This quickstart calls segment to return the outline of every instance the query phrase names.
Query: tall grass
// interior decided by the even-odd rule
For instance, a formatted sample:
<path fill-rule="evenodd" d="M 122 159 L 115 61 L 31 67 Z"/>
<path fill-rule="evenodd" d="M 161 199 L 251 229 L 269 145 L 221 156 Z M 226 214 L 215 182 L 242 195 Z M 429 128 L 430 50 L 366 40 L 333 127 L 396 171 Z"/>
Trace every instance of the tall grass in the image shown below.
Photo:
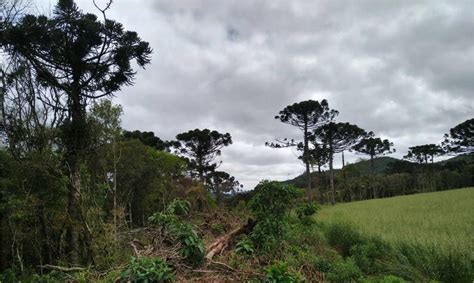
<path fill-rule="evenodd" d="M 345 221 L 352 223 L 356 228 L 365 234 L 377 236 L 388 242 L 395 244 L 415 244 L 427 246 L 435 246 L 444 251 L 470 253 L 474 258 L 474 187 L 462 189 L 413 195 L 340 204 L 333 206 L 324 206 L 317 218 L 320 222 L 327 223 Z"/>

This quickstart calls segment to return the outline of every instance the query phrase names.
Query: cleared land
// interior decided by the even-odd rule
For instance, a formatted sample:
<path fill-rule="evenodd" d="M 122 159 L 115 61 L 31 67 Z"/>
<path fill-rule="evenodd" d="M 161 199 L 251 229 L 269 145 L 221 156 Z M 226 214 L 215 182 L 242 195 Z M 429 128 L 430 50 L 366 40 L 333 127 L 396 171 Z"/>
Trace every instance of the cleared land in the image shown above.
<path fill-rule="evenodd" d="M 430 193 L 426 193 L 382 199 L 355 202 L 323 207 L 317 218 L 324 223 L 335 221 L 349 221 L 364 233 L 372 235 L 377 235 L 389 242 L 395 243 L 400 242 L 412 242 L 428 245 L 434 245 L 445 250 L 457 250 L 463 252 L 468 252 L 474 255 L 474 187 L 461 189 Z"/>

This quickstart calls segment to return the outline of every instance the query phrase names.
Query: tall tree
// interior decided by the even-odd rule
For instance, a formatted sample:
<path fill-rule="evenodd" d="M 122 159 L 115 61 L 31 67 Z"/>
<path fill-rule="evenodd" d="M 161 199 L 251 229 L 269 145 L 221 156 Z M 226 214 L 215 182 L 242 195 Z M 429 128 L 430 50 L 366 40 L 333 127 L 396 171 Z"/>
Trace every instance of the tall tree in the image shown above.
<path fill-rule="evenodd" d="M 292 140 L 285 139 L 270 143 L 267 142 L 266 145 L 271 147 L 278 148 L 296 146 L 303 152 L 301 158 L 305 165 L 307 182 L 307 196 L 310 201 L 312 197 L 311 189 L 312 191 L 310 169 L 310 152 L 309 139 L 311 130 L 332 121 L 338 114 L 337 110 L 330 109 L 327 100 L 322 100 L 321 102 L 312 100 L 307 100 L 289 105 L 279 112 L 280 113 L 274 117 L 284 123 L 297 127 L 303 132 L 303 142 L 296 142 Z"/>
<path fill-rule="evenodd" d="M 138 66 L 142 67 L 149 63 L 152 51 L 148 43 L 141 40 L 135 32 L 125 30 L 121 24 L 105 17 L 106 12 L 111 3 L 101 10 L 104 19 L 100 21 L 96 15 L 82 12 L 72 0 L 59 0 L 51 18 L 44 16 L 27 15 L 17 22 L 2 24 L 0 32 L 0 46 L 12 58 L 20 58 L 28 63 L 36 80 L 44 86 L 65 93 L 63 108 L 67 109 L 67 117 L 62 127 L 63 134 L 62 141 L 65 146 L 65 159 L 69 173 L 67 238 L 70 260 L 75 263 L 79 262 L 79 244 L 81 217 L 79 207 L 81 184 L 80 168 L 87 150 L 88 134 L 86 115 L 86 108 L 90 100 L 111 95 L 120 90 L 122 86 L 131 85 L 135 74 L 131 63 L 135 60 Z"/>
<path fill-rule="evenodd" d="M 179 134 L 176 137 L 177 141 L 172 143 L 176 150 L 176 153 L 184 157 L 188 160 L 189 166 L 193 174 L 196 173 L 200 181 L 204 183 L 206 179 L 207 174 L 214 171 L 218 164 L 214 162 L 216 158 L 221 155 L 221 149 L 226 146 L 232 144 L 232 139 L 229 133 L 222 134 L 215 130 L 203 129 L 204 130 L 197 129 Z"/>
<path fill-rule="evenodd" d="M 313 137 L 315 143 L 326 144 L 329 152 L 330 187 L 332 194 L 331 199 L 331 203 L 335 205 L 334 171 L 333 166 L 334 154 L 343 152 L 345 150 L 351 149 L 354 145 L 358 144 L 367 134 L 364 130 L 355 125 L 348 123 L 337 123 L 331 122 L 315 129 Z"/>
<path fill-rule="evenodd" d="M 450 129 L 449 134 L 445 134 L 445 139 L 442 144 L 445 151 L 452 153 L 474 153 L 474 118 L 465 121 Z"/>
<path fill-rule="evenodd" d="M 215 195 L 217 204 L 220 205 L 222 200 L 222 195 L 226 193 L 231 193 L 236 191 L 240 187 L 240 183 L 232 176 L 226 172 L 220 171 L 214 171 L 208 175 L 208 185 L 210 189 Z"/>
<path fill-rule="evenodd" d="M 428 164 L 429 162 L 434 163 L 434 157 L 437 156 L 442 155 L 444 152 L 441 146 L 433 144 L 427 144 L 423 145 L 415 146 L 409 148 L 408 154 L 403 157 L 405 159 L 417 162 L 421 164 L 422 163 Z"/>
<path fill-rule="evenodd" d="M 370 157 L 372 175 L 375 169 L 374 166 L 374 158 L 384 155 L 393 153 L 396 151 L 393 147 L 393 142 L 391 142 L 387 139 L 382 140 L 382 139 L 375 136 L 373 132 L 369 132 L 367 137 L 363 139 L 357 144 L 352 148 L 357 152 L 371 156 Z"/>

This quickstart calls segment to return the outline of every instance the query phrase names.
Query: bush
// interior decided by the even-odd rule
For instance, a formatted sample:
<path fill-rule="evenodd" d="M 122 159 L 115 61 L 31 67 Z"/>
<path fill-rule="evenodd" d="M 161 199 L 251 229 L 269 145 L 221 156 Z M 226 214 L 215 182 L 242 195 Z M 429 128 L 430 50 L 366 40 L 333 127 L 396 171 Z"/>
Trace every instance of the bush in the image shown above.
<path fill-rule="evenodd" d="M 266 275 L 264 281 L 264 282 L 279 283 L 287 283 L 300 282 L 304 282 L 304 278 L 298 273 L 290 272 L 286 263 L 282 262 L 278 262 L 266 268 L 265 269 Z"/>
<path fill-rule="evenodd" d="M 296 213 L 298 218 L 303 224 L 308 225 L 313 223 L 313 216 L 320 210 L 320 206 L 318 204 L 314 203 L 303 203 L 305 204 L 300 204 L 296 209 Z"/>
<path fill-rule="evenodd" d="M 224 230 L 224 225 L 220 223 L 213 223 L 212 225 L 211 223 L 210 229 L 211 227 L 211 231 L 213 235 L 219 235 L 223 234 L 225 229 Z"/>
<path fill-rule="evenodd" d="M 174 277 L 173 270 L 160 258 L 154 258 L 142 257 L 138 259 L 134 257 L 132 257 L 128 265 L 128 267 L 120 276 L 121 280 L 135 282 L 171 282 L 175 280 L 175 275 Z"/>
<path fill-rule="evenodd" d="M 253 242 L 248 239 L 243 239 L 236 244 L 236 247 L 235 252 L 239 254 L 250 255 L 254 254 L 255 250 L 253 243 Z"/>
<path fill-rule="evenodd" d="M 351 255 L 351 250 L 355 245 L 362 244 L 364 241 L 363 236 L 359 232 L 355 230 L 353 226 L 346 222 L 334 222 L 329 224 L 325 228 L 325 233 L 328 243 L 339 251 L 342 255 L 346 257 Z"/>
<path fill-rule="evenodd" d="M 368 274 L 374 274 L 383 270 L 380 261 L 385 257 L 390 256 L 390 247 L 383 242 L 375 238 L 371 238 L 368 242 L 362 244 L 358 244 L 352 247 L 350 251 L 355 262 L 361 270 Z"/>
<path fill-rule="evenodd" d="M 169 204 L 166 210 L 167 215 L 168 214 L 180 216 L 187 215 L 189 212 L 190 208 L 190 204 L 188 201 L 177 198 L 176 198 Z"/>
<path fill-rule="evenodd" d="M 341 283 L 356 281 L 362 277 L 362 273 L 355 263 L 350 257 L 345 260 L 341 260 L 335 263 L 332 267 L 330 271 L 327 276 L 328 281 L 333 282 L 343 282 Z"/>
<path fill-rule="evenodd" d="M 257 223 L 252 232 L 251 238 L 258 248 L 269 250 L 283 237 L 287 223 L 287 219 L 289 212 L 293 206 L 293 200 L 299 196 L 299 191 L 295 188 L 291 186 L 286 186 L 274 181 L 263 181 L 258 184 L 254 191 L 254 195 L 249 204 L 251 210 L 257 221 Z"/>
<path fill-rule="evenodd" d="M 187 223 L 183 223 L 175 214 L 183 215 L 189 212 L 189 202 L 176 199 L 166 208 L 166 213 L 156 213 L 149 218 L 150 222 L 161 225 L 173 236 L 181 243 L 180 253 L 191 265 L 196 266 L 201 264 L 205 255 L 205 249 L 203 240 L 197 233 L 192 225 Z"/>

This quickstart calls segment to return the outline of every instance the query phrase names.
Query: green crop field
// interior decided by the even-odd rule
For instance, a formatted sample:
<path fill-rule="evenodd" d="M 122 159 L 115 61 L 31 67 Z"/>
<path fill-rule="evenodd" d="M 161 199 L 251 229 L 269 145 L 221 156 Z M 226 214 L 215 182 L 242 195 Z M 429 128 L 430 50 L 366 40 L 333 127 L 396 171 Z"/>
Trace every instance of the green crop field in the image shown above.
<path fill-rule="evenodd" d="M 413 242 L 422 244 L 433 245 L 445 250 L 455 250 L 474 255 L 474 187 L 454 190 L 421 194 L 340 204 L 333 206 L 324 206 L 317 218 L 324 223 L 335 221 L 349 221 L 365 234 L 376 235 L 391 243 L 404 242 Z"/>

